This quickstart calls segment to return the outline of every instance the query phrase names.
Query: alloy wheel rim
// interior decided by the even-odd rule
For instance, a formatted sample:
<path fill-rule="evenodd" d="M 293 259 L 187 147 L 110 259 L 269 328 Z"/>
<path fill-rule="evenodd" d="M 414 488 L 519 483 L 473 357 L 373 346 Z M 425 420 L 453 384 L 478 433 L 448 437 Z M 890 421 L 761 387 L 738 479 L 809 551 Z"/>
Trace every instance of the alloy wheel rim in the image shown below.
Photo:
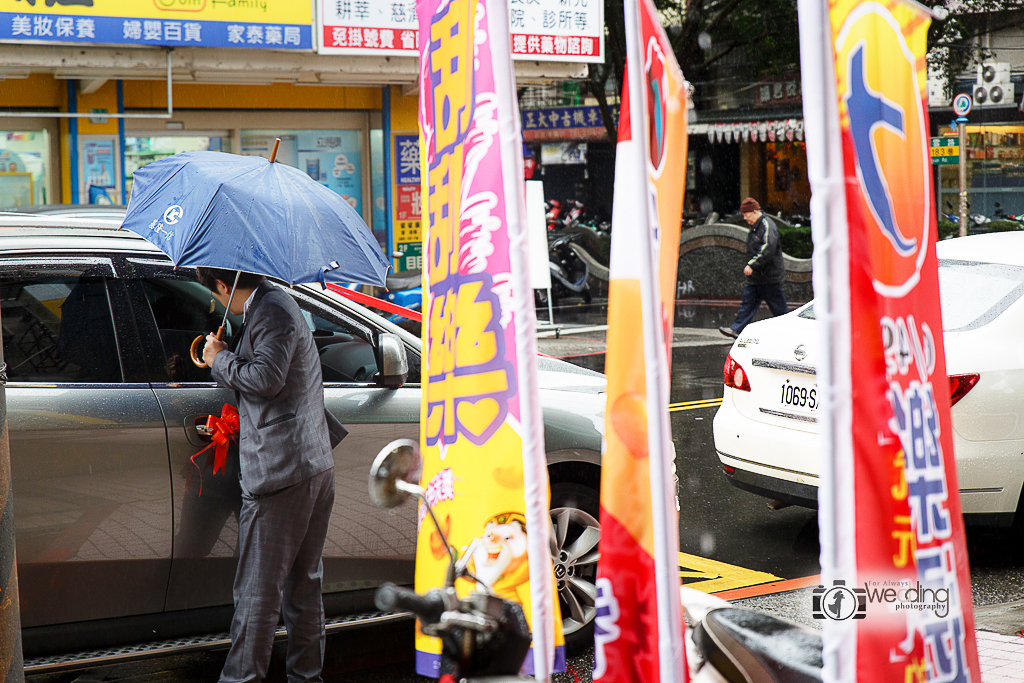
<path fill-rule="evenodd" d="M 551 550 L 554 567 L 556 587 L 560 603 L 564 634 L 568 635 L 577 631 L 593 621 L 596 614 L 597 589 L 595 584 L 597 565 L 600 555 L 598 545 L 600 537 L 600 524 L 595 518 L 583 511 L 575 508 L 564 507 L 551 509 Z"/>

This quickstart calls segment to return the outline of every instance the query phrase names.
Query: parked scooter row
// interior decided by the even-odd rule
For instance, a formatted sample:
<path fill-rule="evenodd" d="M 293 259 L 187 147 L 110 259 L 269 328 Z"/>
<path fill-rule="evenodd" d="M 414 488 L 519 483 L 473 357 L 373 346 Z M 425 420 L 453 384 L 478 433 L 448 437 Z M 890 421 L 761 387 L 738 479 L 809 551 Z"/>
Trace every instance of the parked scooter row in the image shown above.
<path fill-rule="evenodd" d="M 413 496 L 425 509 L 450 558 L 445 585 L 422 594 L 387 582 L 376 591 L 376 606 L 383 611 L 410 611 L 418 617 L 423 633 L 442 639 L 440 670 L 442 680 L 505 683 L 523 680 L 519 675 L 531 646 L 531 636 L 522 606 L 494 595 L 490 587 L 474 577 L 478 588 L 461 598 L 455 592 L 455 581 L 468 575 L 468 565 L 477 540 L 461 554 L 447 541 L 421 486 L 422 464 L 416 442 L 401 439 L 388 445 L 379 453 L 370 469 L 369 492 L 373 504 L 390 510 Z M 723 600 L 683 587 L 680 597 L 692 627 L 687 629 L 686 644 L 690 678 L 695 683 L 819 683 L 822 679 L 822 640 L 818 631 L 754 611 L 736 608 Z"/>

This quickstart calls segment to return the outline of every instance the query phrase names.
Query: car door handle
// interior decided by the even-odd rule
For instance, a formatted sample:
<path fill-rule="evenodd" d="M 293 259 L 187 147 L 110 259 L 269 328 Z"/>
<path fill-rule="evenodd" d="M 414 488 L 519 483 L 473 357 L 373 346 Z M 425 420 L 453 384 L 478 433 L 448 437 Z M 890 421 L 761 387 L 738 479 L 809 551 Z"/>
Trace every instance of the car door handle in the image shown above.
<path fill-rule="evenodd" d="M 204 447 L 210 444 L 213 431 L 213 429 L 206 426 L 208 415 L 189 415 L 184 420 L 184 430 L 186 438 L 191 445 L 198 447 Z"/>

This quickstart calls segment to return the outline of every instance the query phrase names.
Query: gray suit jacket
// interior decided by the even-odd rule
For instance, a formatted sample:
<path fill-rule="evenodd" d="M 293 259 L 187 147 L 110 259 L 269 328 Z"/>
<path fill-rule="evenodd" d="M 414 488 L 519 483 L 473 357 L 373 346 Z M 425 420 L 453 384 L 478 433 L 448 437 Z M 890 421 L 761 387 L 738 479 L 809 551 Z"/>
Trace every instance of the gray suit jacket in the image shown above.
<path fill-rule="evenodd" d="M 242 487 L 252 495 L 261 495 L 296 484 L 333 467 L 332 442 L 328 421 L 333 419 L 335 429 L 341 426 L 325 410 L 321 364 L 311 333 L 295 300 L 285 291 L 265 281 L 257 290 L 248 311 L 241 338 L 234 351 L 224 350 L 217 354 L 211 368 L 213 377 L 219 384 L 236 392 L 240 419 L 240 463 Z"/>

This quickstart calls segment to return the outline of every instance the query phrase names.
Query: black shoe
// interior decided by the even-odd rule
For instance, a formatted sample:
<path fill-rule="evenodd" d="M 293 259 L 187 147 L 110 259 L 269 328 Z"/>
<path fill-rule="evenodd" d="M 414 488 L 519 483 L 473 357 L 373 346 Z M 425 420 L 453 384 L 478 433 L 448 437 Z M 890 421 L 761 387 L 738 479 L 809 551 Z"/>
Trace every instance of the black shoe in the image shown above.
<path fill-rule="evenodd" d="M 738 333 L 730 327 L 719 327 L 719 331 L 726 336 L 734 339 L 738 337 Z"/>

